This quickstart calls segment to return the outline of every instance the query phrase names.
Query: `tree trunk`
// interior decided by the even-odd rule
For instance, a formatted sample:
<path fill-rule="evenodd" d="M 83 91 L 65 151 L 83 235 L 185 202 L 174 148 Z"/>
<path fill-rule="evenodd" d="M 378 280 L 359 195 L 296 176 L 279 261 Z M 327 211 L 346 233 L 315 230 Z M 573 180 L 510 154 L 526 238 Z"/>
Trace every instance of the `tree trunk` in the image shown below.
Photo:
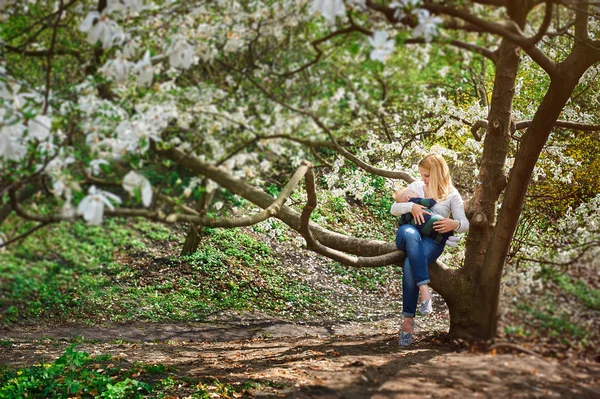
<path fill-rule="evenodd" d="M 506 184 L 504 169 L 510 141 L 510 126 L 512 119 L 512 104 L 514 96 L 514 90 L 519 63 L 519 47 L 504 39 L 497 52 L 496 73 L 490 111 L 488 118 L 488 126 L 485 137 L 481 168 L 475 193 L 469 204 L 470 229 L 467 239 L 464 266 L 460 272 L 462 276 L 457 295 L 460 299 L 455 301 L 454 306 L 449 305 L 451 316 L 451 335 L 466 337 L 487 337 L 486 314 L 488 310 L 483 307 L 477 299 L 484 294 L 477 284 L 486 253 L 487 246 L 491 239 L 496 218 L 496 207 L 499 196 Z"/>
<path fill-rule="evenodd" d="M 199 245 L 204 235 L 204 225 L 192 225 L 189 226 L 183 247 L 181 251 L 180 256 L 191 254 L 197 251 Z M 198 210 L 200 216 L 204 216 L 208 207 L 210 206 L 214 195 L 214 191 L 207 192 L 206 189 L 202 194 L 197 210 Z M 206 179 L 204 179 L 200 186 L 206 188 Z"/>
<path fill-rule="evenodd" d="M 600 50 L 593 51 L 584 42 L 576 42 L 571 54 L 558 67 L 558 77 L 553 79 L 529 127 L 522 137 L 520 150 L 515 158 L 515 164 L 511 171 L 498 222 L 485 256 L 483 270 L 478 283 L 482 293 L 478 298 L 486 312 L 481 315 L 485 317 L 483 336 L 490 338 L 495 336 L 497 328 L 497 319 L 501 276 L 510 244 L 520 216 L 526 193 L 534 167 L 554 125 L 582 75 L 592 65 L 600 60 Z"/>

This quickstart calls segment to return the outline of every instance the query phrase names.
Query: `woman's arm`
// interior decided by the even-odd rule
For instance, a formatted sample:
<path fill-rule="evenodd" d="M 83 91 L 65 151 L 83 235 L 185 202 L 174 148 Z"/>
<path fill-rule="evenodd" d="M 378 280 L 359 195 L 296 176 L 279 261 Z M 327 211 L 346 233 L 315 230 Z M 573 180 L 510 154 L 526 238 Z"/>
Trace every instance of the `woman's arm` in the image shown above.
<path fill-rule="evenodd" d="M 469 222 L 466 217 L 464 207 L 464 203 L 459 193 L 457 193 L 451 197 L 450 205 L 452 216 L 455 221 L 459 222 L 459 225 L 455 232 L 460 233 L 466 233 L 469 229 Z"/>
<path fill-rule="evenodd" d="M 395 216 L 400 216 L 406 213 L 410 213 L 411 212 L 413 203 L 409 202 L 404 203 L 396 202 L 391 206 L 390 213 Z"/>

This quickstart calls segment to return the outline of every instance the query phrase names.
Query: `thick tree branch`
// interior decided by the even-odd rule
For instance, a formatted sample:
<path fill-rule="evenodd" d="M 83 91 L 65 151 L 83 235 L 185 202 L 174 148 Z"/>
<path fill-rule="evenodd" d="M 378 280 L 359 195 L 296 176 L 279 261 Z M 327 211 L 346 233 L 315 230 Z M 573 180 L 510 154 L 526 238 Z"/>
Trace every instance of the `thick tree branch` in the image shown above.
<path fill-rule="evenodd" d="M 229 191 L 242 197 L 264 209 L 273 203 L 274 198 L 263 191 L 248 184 L 242 180 L 234 177 L 223 170 L 201 160 L 176 149 L 162 149 L 154 148 L 153 150 L 160 156 L 173 161 L 180 161 L 180 165 L 196 173 L 210 178 Z M 312 232 L 319 241 L 332 248 L 363 256 L 373 256 L 391 252 L 396 250 L 393 243 L 374 240 L 368 240 L 351 237 L 325 229 L 318 225 L 311 222 L 310 227 Z M 300 224 L 300 214 L 284 204 L 276 216 L 294 230 L 298 231 Z"/>
<path fill-rule="evenodd" d="M 477 141 L 481 141 L 482 136 L 483 135 L 479 134 L 479 130 L 483 128 L 483 129 L 487 130 L 488 126 L 488 121 L 484 120 L 477 120 L 471 127 L 471 132 L 474 137 Z"/>
<path fill-rule="evenodd" d="M 576 122 L 557 120 L 554 125 L 554 127 L 559 127 L 576 130 L 587 131 L 600 131 L 600 125 L 596 125 Z M 516 122 L 515 127 L 516 125 L 516 130 L 520 130 L 528 128 L 531 124 L 533 120 L 523 120 L 525 121 Z"/>
<path fill-rule="evenodd" d="M 174 149 L 162 150 L 158 149 L 153 146 L 153 150 L 162 156 L 173 161 L 181 161 L 181 165 L 199 174 L 209 177 L 227 190 L 244 198 L 262 208 L 268 207 L 273 201 L 273 197 L 258 189 L 199 159 Z M 328 248 L 363 257 L 376 257 L 383 255 L 395 256 L 395 253 L 399 253 L 394 243 L 351 237 L 326 229 L 313 222 L 309 222 L 310 231 L 313 237 Z M 430 273 L 434 279 L 431 286 L 445 298 L 449 298 L 453 289 L 452 284 L 444 284 L 455 272 L 440 262 L 429 264 Z M 283 205 L 275 217 L 281 220 L 294 230 L 299 231 L 301 222 L 301 215 L 293 209 Z M 386 264 L 387 257 L 377 258 Z"/>
<path fill-rule="evenodd" d="M 301 180 L 309 169 L 309 165 L 306 161 L 300 166 L 274 202 L 262 211 L 254 215 L 237 218 L 208 218 L 200 216 L 174 214 L 166 216 L 161 220 L 156 220 L 168 223 L 175 223 L 179 221 L 185 221 L 190 222 L 208 227 L 241 227 L 254 225 L 278 214 L 283 204 L 296 188 Z M 120 211 L 118 208 L 115 212 Z"/>
<path fill-rule="evenodd" d="M 431 12 L 437 14 L 442 14 L 455 17 L 480 27 L 487 32 L 498 35 L 520 46 L 532 59 L 535 62 L 546 71 L 551 78 L 557 78 L 557 69 L 556 64 L 535 46 L 535 42 L 530 38 L 525 37 L 518 29 L 514 32 L 499 24 L 483 20 L 465 11 L 438 4 L 429 3 L 422 6 Z"/>
<path fill-rule="evenodd" d="M 307 243 L 307 247 L 315 252 L 348 266 L 357 267 L 378 267 L 393 264 L 397 264 L 403 261 L 406 255 L 402 251 L 397 251 L 382 255 L 370 257 L 361 257 L 351 256 L 343 252 L 329 248 L 318 241 L 313 236 L 309 227 L 310 216 L 317 205 L 317 201 L 314 178 L 314 174 L 311 167 L 309 167 L 306 177 L 307 202 L 301 214 L 301 221 L 299 229 L 300 234 L 304 237 Z"/>
<path fill-rule="evenodd" d="M 585 42 L 589 40 L 588 26 L 589 8 L 589 0 L 576 1 L 575 32 L 575 38 L 580 41 Z"/>

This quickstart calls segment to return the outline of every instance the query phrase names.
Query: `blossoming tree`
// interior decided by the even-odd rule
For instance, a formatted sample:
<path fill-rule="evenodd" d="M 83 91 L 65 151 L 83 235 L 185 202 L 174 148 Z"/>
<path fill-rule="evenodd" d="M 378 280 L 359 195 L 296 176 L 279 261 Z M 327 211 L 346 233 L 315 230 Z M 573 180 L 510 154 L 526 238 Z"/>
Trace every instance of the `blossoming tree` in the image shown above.
<path fill-rule="evenodd" d="M 195 250 L 201 226 L 222 227 L 249 226 L 275 216 L 303 236 L 309 249 L 348 265 L 365 268 L 399 263 L 405 257 L 392 243 L 356 238 L 331 231 L 310 220 L 318 204 L 313 166 L 303 158 L 327 165 L 329 156 L 335 160 L 323 177 L 327 186 L 339 195 L 350 194 L 360 199 L 370 188 L 359 183 L 368 174 L 410 182 L 416 172 L 407 167 L 411 160 L 430 150 L 425 134 L 437 137 L 459 132 L 465 140 L 463 151 L 479 162 L 474 192 L 467 211 L 471 221 L 462 268 L 451 269 L 441 264 L 431 264 L 432 285 L 447 301 L 451 316 L 451 333 L 459 337 L 492 338 L 496 332 L 501 275 L 531 177 L 543 147 L 556 127 L 585 131 L 598 130 L 597 115 L 572 112 L 568 121 L 559 119 L 578 84 L 592 84 L 600 60 L 599 13 L 597 6 L 582 0 L 565 3 L 504 0 L 484 0 L 463 2 L 407 0 L 222 1 L 60 0 L 47 5 L 2 0 L 2 53 L 5 59 L 0 67 L 0 188 L 2 192 L 1 221 L 12 211 L 24 220 L 37 222 L 30 232 L 51 223 L 82 219 L 94 225 L 111 216 L 142 217 L 165 223 L 187 222 L 192 225 L 186 251 Z M 481 74 L 492 76 L 491 99 L 482 84 L 479 97 L 467 110 L 459 109 L 441 93 L 403 101 L 398 79 L 403 72 L 403 61 L 424 63 L 431 42 L 439 48 L 453 48 L 482 62 Z M 541 102 L 528 110 L 513 110 L 520 63 L 533 63 L 542 73 Z M 263 210 L 252 215 L 234 218 L 207 214 L 217 187 L 241 196 Z M 276 197 L 266 193 L 263 178 L 277 161 L 298 168 Z M 184 170 L 193 177 L 185 180 L 153 179 L 143 173 L 149 165 L 159 165 L 167 171 Z M 297 210 L 288 201 L 304 179 L 306 189 L 305 204 Z M 341 179 L 343 163 L 351 163 L 359 169 Z M 4 239 L 5 246 L 24 235 Z"/>

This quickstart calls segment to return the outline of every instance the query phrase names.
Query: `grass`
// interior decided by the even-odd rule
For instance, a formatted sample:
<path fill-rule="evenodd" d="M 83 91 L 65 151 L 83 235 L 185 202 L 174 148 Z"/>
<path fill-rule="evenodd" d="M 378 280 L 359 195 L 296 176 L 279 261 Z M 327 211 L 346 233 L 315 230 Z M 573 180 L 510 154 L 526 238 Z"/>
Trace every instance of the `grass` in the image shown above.
<path fill-rule="evenodd" d="M 57 322 L 74 321 L 86 324 L 96 324 L 106 322 L 159 321 L 196 321 L 204 319 L 208 314 L 225 309 L 259 309 L 293 317 L 327 305 L 323 296 L 302 282 L 287 275 L 278 258 L 267 245 L 238 229 L 222 230 L 209 230 L 198 251 L 187 257 L 170 256 L 160 257 L 151 254 L 149 248 L 160 252 L 161 247 L 181 239 L 169 229 L 143 220 L 129 221 L 118 219 L 107 219 L 101 227 L 91 227 L 81 223 L 56 225 L 29 238 L 17 246 L 0 253 L 0 321 L 5 324 L 36 322 L 40 320 Z"/>
<path fill-rule="evenodd" d="M 269 381 L 250 380 L 233 384 L 223 383 L 214 378 L 193 379 L 185 377 L 177 377 L 178 372 L 176 368 L 161 364 L 129 363 L 117 356 L 105 355 L 90 356 L 87 352 L 78 351 L 74 343 L 54 362 L 18 368 L 0 367 L 0 399 L 50 397 L 59 399 L 100 397 L 110 399 L 154 397 L 159 398 L 173 397 L 183 394 L 190 398 L 241 397 L 243 392 L 251 388 L 274 385 Z"/>
<path fill-rule="evenodd" d="M 591 309 L 600 310 L 600 290 L 596 288 L 589 286 L 585 281 L 577 280 L 565 273 L 550 267 L 545 267 L 542 272 L 542 277 L 551 280 L 555 283 L 566 293 L 570 294 Z"/>
<path fill-rule="evenodd" d="M 504 332 L 509 335 L 513 335 L 523 337 L 547 337 L 559 340 L 563 345 L 572 346 L 580 344 L 584 346 L 589 346 L 593 337 L 593 333 L 581 326 L 571 318 L 569 314 L 565 312 L 557 312 L 556 308 L 552 300 L 548 300 L 543 307 L 534 307 L 528 304 L 518 304 L 515 310 L 521 314 L 521 324 L 517 325 L 510 325 L 505 327 Z"/>

